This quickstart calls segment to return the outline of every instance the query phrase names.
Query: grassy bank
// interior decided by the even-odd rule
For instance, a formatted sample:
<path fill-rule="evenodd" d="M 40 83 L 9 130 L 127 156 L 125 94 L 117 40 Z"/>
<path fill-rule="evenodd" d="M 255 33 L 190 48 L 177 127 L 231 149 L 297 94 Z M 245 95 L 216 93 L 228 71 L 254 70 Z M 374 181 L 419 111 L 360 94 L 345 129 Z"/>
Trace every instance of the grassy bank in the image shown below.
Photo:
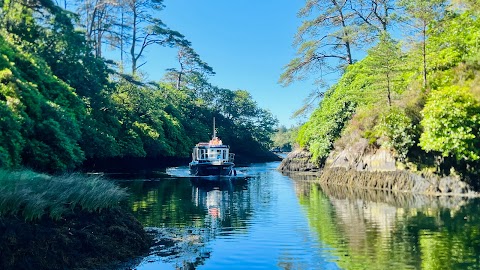
<path fill-rule="evenodd" d="M 29 171 L 22 171 L 14 172 L 0 171 L 0 216 L 10 215 L 20 217 L 28 221 L 40 219 L 44 214 L 55 220 L 59 219 L 65 214 L 72 211 L 77 208 L 90 212 L 95 211 L 99 211 L 116 206 L 127 196 L 126 192 L 112 183 L 103 180 L 98 176 L 94 176 L 90 177 L 78 174 L 74 174 L 54 177 Z"/>
<path fill-rule="evenodd" d="M 103 180 L 97 176 L 86 176 L 78 174 L 59 176 L 50 176 L 29 171 L 12 172 L 0 171 L 0 255 L 0 269 L 89 269 L 119 261 L 126 260 L 139 255 L 147 251 L 151 243 L 151 239 L 145 232 L 142 225 L 127 211 L 119 207 L 120 202 L 127 197 L 126 191 L 107 181 Z"/>

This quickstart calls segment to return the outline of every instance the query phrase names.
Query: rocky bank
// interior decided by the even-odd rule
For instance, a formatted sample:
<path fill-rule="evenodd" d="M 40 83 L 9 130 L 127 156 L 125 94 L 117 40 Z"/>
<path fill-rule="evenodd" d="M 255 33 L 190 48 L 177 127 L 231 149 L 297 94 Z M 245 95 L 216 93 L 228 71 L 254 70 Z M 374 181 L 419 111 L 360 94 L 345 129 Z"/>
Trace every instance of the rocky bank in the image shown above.
<path fill-rule="evenodd" d="M 306 150 L 300 149 L 296 149 L 289 153 L 285 159 L 283 159 L 278 169 L 283 172 L 318 172 L 322 169 L 320 166 L 311 161 L 312 154 Z"/>
<path fill-rule="evenodd" d="M 457 176 L 440 177 L 432 173 L 425 173 L 412 171 L 399 166 L 393 154 L 388 149 L 370 149 L 367 140 L 362 139 L 342 149 L 336 149 L 332 151 L 323 166 L 318 165 L 311 161 L 311 154 L 305 150 L 296 150 L 290 153 L 282 162 L 278 169 L 284 172 L 315 172 L 319 174 L 319 182 L 330 185 L 340 185 L 360 189 L 390 190 L 404 192 L 410 192 L 422 194 L 476 196 L 478 195 L 471 186 L 464 182 Z"/>

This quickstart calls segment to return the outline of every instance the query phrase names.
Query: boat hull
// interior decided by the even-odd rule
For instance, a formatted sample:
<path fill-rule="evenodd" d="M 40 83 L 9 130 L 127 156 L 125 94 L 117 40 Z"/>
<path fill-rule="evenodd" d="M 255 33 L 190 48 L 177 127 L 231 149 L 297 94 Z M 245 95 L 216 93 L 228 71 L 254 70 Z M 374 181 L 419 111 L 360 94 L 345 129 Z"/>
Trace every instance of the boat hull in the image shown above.
<path fill-rule="evenodd" d="M 234 164 L 232 163 L 226 163 L 218 165 L 216 165 L 209 163 L 190 163 L 189 166 L 190 170 L 190 174 L 196 176 L 227 176 L 236 174 L 234 168 L 233 170 Z"/>

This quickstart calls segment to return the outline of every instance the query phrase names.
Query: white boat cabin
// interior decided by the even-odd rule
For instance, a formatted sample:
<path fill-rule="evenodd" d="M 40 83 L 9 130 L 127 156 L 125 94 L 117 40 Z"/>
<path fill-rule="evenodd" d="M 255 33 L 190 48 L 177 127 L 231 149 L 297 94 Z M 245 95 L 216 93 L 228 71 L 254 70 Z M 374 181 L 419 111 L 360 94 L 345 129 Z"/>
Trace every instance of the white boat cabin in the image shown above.
<path fill-rule="evenodd" d="M 194 147 L 192 155 L 192 161 L 196 161 L 200 163 L 209 162 L 213 164 L 222 164 L 234 161 L 234 154 L 229 152 L 229 145 L 223 145 L 222 141 L 215 136 L 209 143 L 199 143 Z"/>

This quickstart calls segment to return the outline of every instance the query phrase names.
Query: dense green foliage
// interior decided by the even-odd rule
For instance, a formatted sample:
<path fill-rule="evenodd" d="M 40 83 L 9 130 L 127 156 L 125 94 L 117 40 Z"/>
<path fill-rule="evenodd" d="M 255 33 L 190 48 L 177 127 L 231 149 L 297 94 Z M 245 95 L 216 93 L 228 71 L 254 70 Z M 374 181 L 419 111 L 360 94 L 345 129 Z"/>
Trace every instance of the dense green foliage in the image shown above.
<path fill-rule="evenodd" d="M 318 161 L 323 160 L 327 157 L 333 145 L 334 140 L 339 137 L 347 121 L 353 114 L 358 105 L 370 102 L 370 99 L 377 99 L 379 95 L 371 95 L 372 89 L 372 78 L 369 76 L 365 76 L 365 63 L 362 61 L 350 66 L 344 76 L 340 79 L 338 83 L 326 92 L 323 100 L 318 109 L 314 111 L 309 121 L 300 128 L 297 140 L 300 146 L 307 148 L 312 152 L 314 159 Z M 359 94 L 364 92 L 364 95 Z"/>
<path fill-rule="evenodd" d="M 78 175 L 66 175 L 57 177 L 53 177 L 28 171 L 12 172 L 0 171 L 0 215 L 11 215 L 20 216 L 28 220 L 38 219 L 45 215 L 49 216 L 53 219 L 58 219 L 67 212 L 72 211 L 78 207 L 87 211 L 98 211 L 112 207 L 117 206 L 120 201 L 126 198 L 126 192 L 111 182 L 100 179 L 98 176 L 93 177 L 89 177 Z"/>
<path fill-rule="evenodd" d="M 188 157 L 191 149 L 196 142 L 209 140 L 212 120 L 215 116 L 219 127 L 219 134 L 226 143 L 237 146 L 231 150 L 256 154 L 264 153 L 269 146 L 276 120 L 269 112 L 260 108 L 247 91 L 222 89 L 210 84 L 206 75 L 214 75 L 213 69 L 203 62 L 180 33 L 168 29 L 158 20 L 156 26 L 160 36 L 168 37 L 165 44 L 157 40 L 159 45 L 177 45 L 180 52 L 187 52 L 194 57 L 194 61 L 182 54 L 180 71 L 173 68 L 163 81 L 146 83 L 139 76 L 124 74 L 110 61 L 101 58 L 101 40 L 92 41 L 92 33 L 80 31 L 76 14 L 62 9 L 51 0 L 17 1 L 0 0 L 0 131 L 0 168 L 8 169 L 26 167 L 39 171 L 58 172 L 75 169 L 87 159 L 146 157 L 151 158 L 174 157 Z M 144 6 L 139 7 L 144 11 L 161 9 L 162 1 L 143 1 Z M 146 23 L 148 18 L 141 18 L 139 33 L 148 32 L 152 25 Z M 135 46 L 130 36 L 125 36 L 125 45 Z M 137 60 L 143 52 L 138 51 L 134 54 Z M 134 63 L 136 72 L 140 66 Z"/>
<path fill-rule="evenodd" d="M 458 160 L 476 160 L 480 159 L 480 139 L 478 135 L 480 131 L 480 104 L 466 88 L 461 88 L 457 86 L 452 86 L 436 90 L 430 95 L 422 112 L 423 116 L 421 123 L 424 128 L 420 138 L 420 146 L 427 151 L 436 151 L 441 153 L 445 157 L 453 156 Z"/>
<path fill-rule="evenodd" d="M 295 140 L 298 134 L 299 127 L 292 127 L 288 129 L 284 126 L 280 126 L 273 135 L 272 138 L 273 143 L 272 145 L 276 151 L 277 150 L 287 152 L 292 151 L 295 145 Z"/>
<path fill-rule="evenodd" d="M 467 174 L 475 172 L 479 157 L 479 108 L 480 92 L 478 87 L 480 66 L 479 61 L 480 20 L 478 6 L 475 1 L 415 1 L 400 1 L 395 9 L 396 15 L 406 24 L 400 24 L 390 31 L 405 30 L 417 20 L 425 22 L 423 30 L 419 28 L 410 29 L 424 34 L 416 42 L 405 37 L 403 49 L 386 33 L 378 34 L 378 43 L 370 49 L 364 59 L 350 65 L 345 70 L 336 84 L 328 89 L 318 108 L 301 128 L 297 140 L 301 146 L 311 151 L 316 162 L 320 163 L 326 158 L 333 147 L 342 148 L 360 138 L 366 138 L 374 148 L 383 147 L 391 150 L 400 161 L 420 163 L 435 160 L 438 167 L 445 166 Z M 423 8 L 427 4 L 432 6 L 428 14 L 420 14 L 411 11 Z M 408 4 L 409 10 L 400 9 Z"/>
<path fill-rule="evenodd" d="M 54 171 L 70 169 L 79 164 L 83 159 L 83 152 L 78 143 L 80 136 L 80 123 L 85 116 L 85 109 L 81 100 L 71 87 L 56 78 L 51 72 L 47 64 L 41 59 L 24 52 L 18 51 L 0 35 L 0 48 L 3 54 L 0 60 L 1 76 L 0 92 L 1 98 L 2 116 L 0 120 L 4 134 L 1 138 L 0 152 L 2 157 L 1 162 L 2 167 L 16 167 L 22 164 L 35 169 L 47 169 Z"/>

